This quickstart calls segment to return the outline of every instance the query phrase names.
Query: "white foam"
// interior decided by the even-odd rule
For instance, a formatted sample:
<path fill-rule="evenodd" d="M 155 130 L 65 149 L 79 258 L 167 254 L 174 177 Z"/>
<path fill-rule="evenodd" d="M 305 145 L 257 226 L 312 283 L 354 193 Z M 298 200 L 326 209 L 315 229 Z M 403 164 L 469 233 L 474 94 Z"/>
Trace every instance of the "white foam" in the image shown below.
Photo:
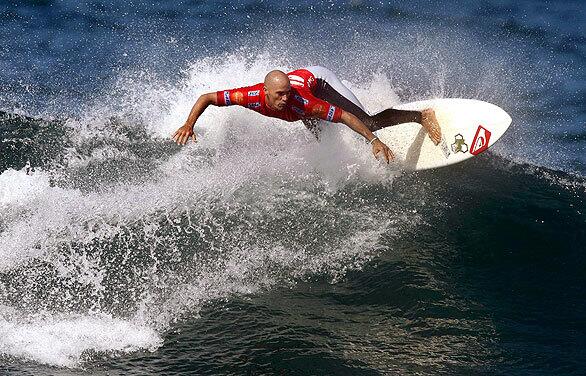
<path fill-rule="evenodd" d="M 198 141 L 161 160 L 152 160 L 156 167 L 152 175 L 140 183 L 109 183 L 94 192 L 52 185 L 50 175 L 67 179 L 84 178 L 83 169 L 90 163 L 116 162 L 119 157 L 129 157 L 123 146 L 132 141 L 107 121 L 113 114 L 134 119 L 145 126 L 153 140 L 168 142 L 169 136 L 184 120 L 197 96 L 204 92 L 256 82 L 275 66 L 267 59 L 259 59 L 251 65 L 244 59 L 235 57 L 222 62 L 205 60 L 193 63 L 184 86 L 172 87 L 121 78 L 122 97 L 95 106 L 85 118 L 66 123 L 71 130 L 70 148 L 64 169 L 27 175 L 25 171 L 7 171 L 0 176 L 0 217 L 5 221 L 0 236 L 0 272 L 18 271 L 27 261 L 40 260 L 57 272 L 58 277 L 79 284 L 101 296 L 108 293 L 104 279 L 114 266 L 100 261 L 104 250 L 91 245 L 97 241 L 107 242 L 126 231 L 141 231 L 153 245 L 169 243 L 166 260 L 157 260 L 146 270 L 143 285 L 115 287 L 142 291 L 137 300 L 128 302 L 134 316 L 132 320 L 120 319 L 111 308 L 96 301 L 91 312 L 63 315 L 56 312 L 35 312 L 34 296 L 26 308 L 33 313 L 19 311 L 0 319 L 0 352 L 53 365 L 78 367 L 87 351 L 123 352 L 155 348 L 161 344 L 160 335 L 175 321 L 186 315 L 193 316 L 208 302 L 235 294 L 252 293 L 316 273 L 324 273 L 336 279 L 350 268 L 359 268 L 372 257 L 378 236 L 394 225 L 388 213 L 379 213 L 375 210 L 328 208 L 326 198 L 353 182 L 391 183 L 395 173 L 374 159 L 369 146 L 351 131 L 338 124 L 327 124 L 322 143 L 317 143 L 301 123 L 290 123 L 265 117 L 243 108 L 210 108 L 197 124 Z M 296 201 L 300 205 L 335 211 L 330 223 L 322 224 L 342 229 L 343 237 L 323 240 L 318 247 L 300 243 L 302 239 L 267 236 L 261 229 L 279 210 Z M 171 241 L 175 232 L 200 234 L 207 249 L 193 249 L 193 268 L 186 276 L 174 276 L 170 271 L 157 268 L 159 261 L 169 262 L 178 252 Z M 371 98 L 388 98 L 392 90 L 388 81 L 377 76 L 374 81 L 356 89 L 360 98 L 375 111 L 388 104 L 384 101 L 370 102 Z M 211 265 L 198 262 L 201 251 L 216 257 Z M 216 212 L 239 215 L 241 224 L 229 222 Z M 156 238 L 160 223 L 166 219 L 169 224 L 163 239 Z M 86 150 L 95 139 L 105 141 L 93 150 Z M 346 228 L 335 222 L 344 217 L 353 227 Z M 191 221 L 188 227 L 179 228 L 179 218 Z M 73 244 L 82 250 L 59 253 Z M 382 92 L 378 96 L 368 97 L 373 90 Z M 92 252 L 82 253 L 85 245 Z M 316 187 L 326 193 L 315 194 Z M 400 220 L 417 222 L 415 218 Z M 67 305 L 75 313 L 75 306 Z"/>
<path fill-rule="evenodd" d="M 33 201 L 41 195 L 45 191 L 51 189 L 49 179 L 49 175 L 40 170 L 36 171 L 31 171 L 26 167 L 21 170 L 8 169 L 0 174 L 0 208 L 6 209 L 10 206 L 20 206 Z"/>
<path fill-rule="evenodd" d="M 149 327 L 129 321 L 117 319 L 105 314 L 99 314 L 84 316 L 71 315 L 63 316 L 52 314 L 45 317 L 29 318 L 23 321 L 18 319 L 7 320 L 0 317 L 0 353 L 55 366 L 66 367 L 79 367 L 88 356 L 88 352 L 128 353 L 140 350 L 148 350 L 153 351 L 163 343 L 159 334 Z"/>

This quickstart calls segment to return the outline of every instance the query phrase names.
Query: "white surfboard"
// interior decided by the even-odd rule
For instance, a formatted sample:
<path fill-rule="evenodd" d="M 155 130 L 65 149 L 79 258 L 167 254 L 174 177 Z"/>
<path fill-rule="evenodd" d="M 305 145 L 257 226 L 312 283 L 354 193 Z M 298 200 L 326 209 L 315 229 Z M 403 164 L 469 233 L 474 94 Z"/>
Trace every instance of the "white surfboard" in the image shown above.
<path fill-rule="evenodd" d="M 442 140 L 438 146 L 434 145 L 427 133 L 418 123 L 405 123 L 385 128 L 375 132 L 380 139 L 389 146 L 395 155 L 396 160 L 408 170 L 423 170 L 445 166 L 460 162 L 475 156 L 485 151 L 495 143 L 505 132 L 511 124 L 512 119 L 505 111 L 496 105 L 478 100 L 468 99 L 455 99 L 445 98 L 413 102 L 400 105 L 396 109 L 413 110 L 422 110 L 426 108 L 433 108 L 442 131 Z"/>

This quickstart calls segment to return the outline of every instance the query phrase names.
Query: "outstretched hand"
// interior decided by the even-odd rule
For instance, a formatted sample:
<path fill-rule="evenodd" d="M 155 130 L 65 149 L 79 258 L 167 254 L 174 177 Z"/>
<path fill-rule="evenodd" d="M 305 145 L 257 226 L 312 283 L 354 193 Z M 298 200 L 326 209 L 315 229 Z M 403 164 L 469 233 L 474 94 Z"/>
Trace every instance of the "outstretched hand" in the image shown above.
<path fill-rule="evenodd" d="M 390 148 L 385 144 L 377 138 L 377 139 L 372 142 L 372 151 L 374 156 L 378 159 L 378 153 L 382 153 L 384 158 L 387 163 L 394 159 L 394 155 Z"/>
<path fill-rule="evenodd" d="M 193 127 L 186 124 L 181 127 L 173 134 L 172 139 L 179 145 L 185 145 L 191 136 L 194 142 L 196 141 L 196 137 L 194 132 L 193 131 Z"/>

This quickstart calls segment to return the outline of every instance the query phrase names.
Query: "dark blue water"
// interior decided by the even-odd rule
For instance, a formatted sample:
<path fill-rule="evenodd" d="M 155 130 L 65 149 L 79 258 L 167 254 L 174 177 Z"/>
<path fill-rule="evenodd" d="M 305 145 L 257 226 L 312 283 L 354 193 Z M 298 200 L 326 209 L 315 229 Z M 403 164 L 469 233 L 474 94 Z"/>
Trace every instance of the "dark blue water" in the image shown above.
<path fill-rule="evenodd" d="M 16 375 L 90 374 L 250 374 L 323 375 L 433 374 L 580 375 L 586 373 L 586 297 L 584 293 L 586 264 L 586 126 L 586 19 L 581 2 L 492 1 L 479 4 L 460 1 L 383 4 L 365 1 L 283 4 L 272 2 L 90 1 L 2 1 L 0 10 L 0 371 Z M 475 98 L 498 104 L 512 116 L 514 124 L 491 151 L 466 162 L 437 170 L 409 174 L 378 165 L 361 142 L 339 127 L 327 130 L 325 140 L 318 145 L 299 123 L 287 124 L 241 109 L 209 109 L 198 122 L 199 143 L 180 148 L 168 136 L 182 123 L 199 93 L 258 82 L 272 68 L 290 69 L 317 64 L 329 67 L 342 78 L 371 112 L 412 100 L 439 97 Z"/>

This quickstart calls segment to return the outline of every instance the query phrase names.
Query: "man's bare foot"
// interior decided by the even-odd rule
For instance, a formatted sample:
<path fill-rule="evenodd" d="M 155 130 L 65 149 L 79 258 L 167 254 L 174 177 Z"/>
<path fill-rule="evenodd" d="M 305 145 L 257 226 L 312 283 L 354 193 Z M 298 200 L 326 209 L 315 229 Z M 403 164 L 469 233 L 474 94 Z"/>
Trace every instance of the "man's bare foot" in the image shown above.
<path fill-rule="evenodd" d="M 422 125 L 426 130 L 433 143 L 436 145 L 438 145 L 441 139 L 441 129 L 435 115 L 434 111 L 431 107 L 422 111 L 421 122 Z"/>

